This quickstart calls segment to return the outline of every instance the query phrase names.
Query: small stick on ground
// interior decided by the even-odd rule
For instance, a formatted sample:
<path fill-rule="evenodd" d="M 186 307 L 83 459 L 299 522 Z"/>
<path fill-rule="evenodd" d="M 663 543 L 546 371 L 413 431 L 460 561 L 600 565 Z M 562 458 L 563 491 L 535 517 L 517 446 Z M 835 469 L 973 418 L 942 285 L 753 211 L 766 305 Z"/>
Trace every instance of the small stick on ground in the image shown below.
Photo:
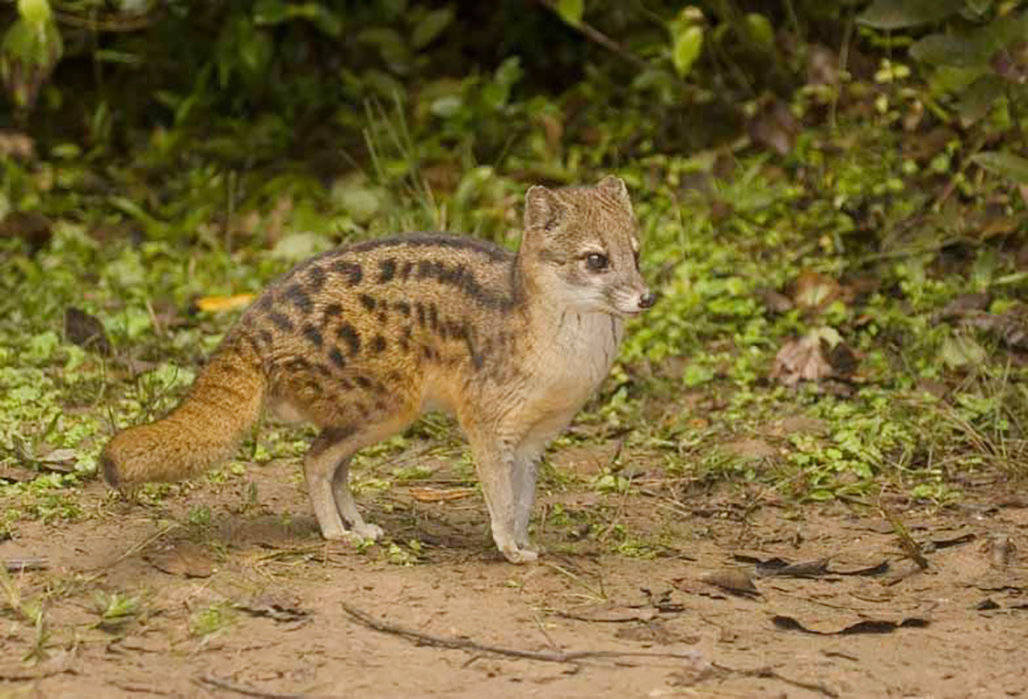
<path fill-rule="evenodd" d="M 839 697 L 838 692 L 822 684 L 791 679 L 777 672 L 774 668 L 768 667 L 753 669 L 744 669 L 734 668 L 716 663 L 712 663 L 713 667 L 723 672 L 741 676 L 754 677 L 773 678 L 792 686 L 805 689 L 822 695 L 834 698 Z"/>
<path fill-rule="evenodd" d="M 157 532 L 149 536 L 132 546 L 115 559 L 103 567 L 106 569 L 111 568 L 137 553 L 170 532 L 183 526 L 176 522 L 162 528 Z"/>
<path fill-rule="evenodd" d="M 456 637 L 444 637 L 427 634 L 384 621 L 378 621 L 365 612 L 342 602 L 342 609 L 355 621 L 373 630 L 402 637 L 417 644 L 452 649 L 489 653 L 511 657 L 558 663 L 577 663 L 582 660 L 608 658 L 614 659 L 628 657 L 673 658 L 695 661 L 700 659 L 699 652 L 659 652 L 604 650 L 558 651 L 536 651 L 507 648 L 478 643 L 474 640 Z"/>
<path fill-rule="evenodd" d="M 28 557 L 24 558 L 13 558 L 4 560 L 4 567 L 6 571 L 11 573 L 46 569 L 50 567 L 49 561 L 44 557 Z"/>
<path fill-rule="evenodd" d="M 247 696 L 256 697 L 263 699 L 302 699 L 309 695 L 299 694 L 289 694 L 269 692 L 265 692 L 252 687 L 221 678 L 211 675 L 205 675 L 194 678 L 197 682 L 210 685 L 215 687 Z"/>

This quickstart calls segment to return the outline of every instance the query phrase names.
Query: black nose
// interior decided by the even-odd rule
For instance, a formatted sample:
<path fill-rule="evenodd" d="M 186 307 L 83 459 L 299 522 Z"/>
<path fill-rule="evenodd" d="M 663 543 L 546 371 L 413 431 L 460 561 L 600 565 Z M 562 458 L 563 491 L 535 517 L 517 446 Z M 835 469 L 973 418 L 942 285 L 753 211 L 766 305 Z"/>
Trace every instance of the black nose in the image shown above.
<path fill-rule="evenodd" d="M 657 294 L 651 291 L 648 291 L 640 297 L 638 304 L 641 309 L 647 309 L 652 307 L 657 302 Z"/>

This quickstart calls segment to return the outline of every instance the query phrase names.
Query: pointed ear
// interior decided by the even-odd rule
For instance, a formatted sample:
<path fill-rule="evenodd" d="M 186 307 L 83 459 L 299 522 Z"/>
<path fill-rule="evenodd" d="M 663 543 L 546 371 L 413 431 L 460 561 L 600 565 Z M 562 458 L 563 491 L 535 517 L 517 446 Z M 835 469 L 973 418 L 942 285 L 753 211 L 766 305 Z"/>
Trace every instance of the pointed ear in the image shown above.
<path fill-rule="evenodd" d="M 524 226 L 525 230 L 538 229 L 551 230 L 564 215 L 564 209 L 554 192 L 542 186 L 533 186 L 527 191 L 525 200 Z"/>
<path fill-rule="evenodd" d="M 597 183 L 596 188 L 621 202 L 631 210 L 631 200 L 625 182 L 619 177 L 612 175 L 608 175 L 603 178 Z"/>

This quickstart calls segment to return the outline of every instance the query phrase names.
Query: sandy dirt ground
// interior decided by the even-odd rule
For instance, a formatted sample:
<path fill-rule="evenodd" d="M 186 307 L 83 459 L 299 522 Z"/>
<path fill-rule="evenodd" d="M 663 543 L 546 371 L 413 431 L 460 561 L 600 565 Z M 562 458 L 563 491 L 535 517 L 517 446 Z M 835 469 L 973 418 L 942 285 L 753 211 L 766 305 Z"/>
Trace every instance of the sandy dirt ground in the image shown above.
<path fill-rule="evenodd" d="M 731 485 L 705 489 L 687 481 L 637 475 L 627 493 L 602 493 L 581 485 L 543 487 L 534 532 L 546 553 L 536 565 L 510 566 L 490 546 L 482 497 L 441 464 L 431 478 L 358 496 L 367 518 L 383 526 L 390 540 L 366 547 L 320 541 L 294 461 L 256 467 L 224 484 L 198 483 L 151 506 L 116 498 L 96 481 L 79 493 L 85 515 L 72 522 L 20 522 L 16 536 L 0 544 L 0 557 L 10 569 L 0 607 L 0 696 L 479 696 L 970 697 L 1023 696 L 1028 688 L 1028 503 L 1000 479 L 980 479 L 959 506 L 929 509 L 895 496 L 873 506 L 787 504 L 765 488 Z M 553 456 L 574 468 L 582 448 Z"/>

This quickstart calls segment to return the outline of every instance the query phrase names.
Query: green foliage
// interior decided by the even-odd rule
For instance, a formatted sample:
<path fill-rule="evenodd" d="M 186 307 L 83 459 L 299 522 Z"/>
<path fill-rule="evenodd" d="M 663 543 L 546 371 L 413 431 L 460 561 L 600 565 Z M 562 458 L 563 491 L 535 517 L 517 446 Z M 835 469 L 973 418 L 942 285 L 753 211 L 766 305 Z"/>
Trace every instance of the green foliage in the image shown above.
<path fill-rule="evenodd" d="M 55 65 L 60 59 L 63 52 L 63 41 L 54 22 L 48 0 L 19 0 L 17 5 L 19 16 L 7 30 L 0 43 L 0 77 L 16 108 L 29 111 L 35 104 L 40 88 L 47 80 Z"/>
<path fill-rule="evenodd" d="M 677 73 L 682 77 L 686 77 L 700 54 L 703 44 L 703 29 L 701 25 L 702 16 L 695 7 L 685 7 L 676 19 L 668 25 L 672 35 L 672 62 Z"/>
<path fill-rule="evenodd" d="M 110 633 L 121 633 L 127 625 L 137 617 L 140 611 L 140 601 L 138 597 L 126 595 L 118 592 L 108 593 L 96 592 L 94 598 L 94 609 L 99 617 L 97 627 Z"/>
<path fill-rule="evenodd" d="M 991 127 L 998 130 L 1020 132 L 1022 148 L 1028 140 L 1028 127 L 1021 118 L 1028 106 L 1028 10 L 1018 1 L 1006 3 L 980 2 L 969 0 L 876 0 L 859 17 L 860 23 L 878 30 L 919 30 L 927 25 L 936 30 L 919 37 L 909 47 L 910 55 L 931 70 L 932 97 L 951 100 L 951 105 L 937 107 L 937 113 L 966 124 L 991 116 Z M 1012 151 L 980 152 L 972 158 L 976 164 L 1017 182 L 1025 182 L 1028 160 Z"/>
<path fill-rule="evenodd" d="M 236 615 L 228 602 L 212 604 L 192 613 L 188 622 L 189 633 L 196 637 L 205 637 L 224 630 L 234 622 Z"/>

